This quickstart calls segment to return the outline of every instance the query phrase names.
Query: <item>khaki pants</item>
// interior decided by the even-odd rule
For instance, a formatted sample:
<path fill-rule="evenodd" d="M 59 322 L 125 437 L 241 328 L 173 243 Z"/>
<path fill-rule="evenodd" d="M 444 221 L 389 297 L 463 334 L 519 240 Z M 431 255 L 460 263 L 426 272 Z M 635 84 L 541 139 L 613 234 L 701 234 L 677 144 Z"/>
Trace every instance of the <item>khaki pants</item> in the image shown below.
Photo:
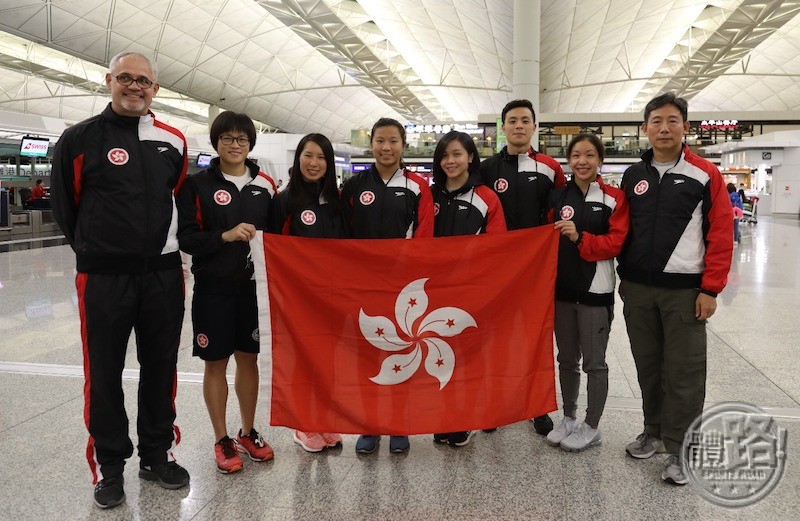
<path fill-rule="evenodd" d="M 672 289 L 649 286 L 624 281 L 624 316 L 638 375 L 642 396 L 645 430 L 651 435 L 662 438 L 667 452 L 673 454 L 678 453 L 689 425 L 702 412 L 705 395 L 707 349 L 705 322 L 695 319 L 695 303 L 698 293 L 696 289 Z"/>

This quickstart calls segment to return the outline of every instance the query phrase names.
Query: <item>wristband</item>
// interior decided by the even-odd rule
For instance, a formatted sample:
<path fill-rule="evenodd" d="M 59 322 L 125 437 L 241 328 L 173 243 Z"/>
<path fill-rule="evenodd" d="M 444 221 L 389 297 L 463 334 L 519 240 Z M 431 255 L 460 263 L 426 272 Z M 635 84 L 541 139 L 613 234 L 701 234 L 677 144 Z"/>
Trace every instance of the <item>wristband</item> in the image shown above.
<path fill-rule="evenodd" d="M 708 290 L 701 288 L 697 288 L 697 290 L 701 293 L 708 295 L 715 298 L 718 296 L 718 293 Z"/>

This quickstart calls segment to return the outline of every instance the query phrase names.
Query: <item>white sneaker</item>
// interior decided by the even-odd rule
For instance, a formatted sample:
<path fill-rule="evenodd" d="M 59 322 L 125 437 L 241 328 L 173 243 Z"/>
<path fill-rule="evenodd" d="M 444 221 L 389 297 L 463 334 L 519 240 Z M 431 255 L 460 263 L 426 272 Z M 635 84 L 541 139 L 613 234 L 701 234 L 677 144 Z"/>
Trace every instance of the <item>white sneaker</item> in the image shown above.
<path fill-rule="evenodd" d="M 548 434 L 546 438 L 548 443 L 554 446 L 559 446 L 561 442 L 571 434 L 577 428 L 577 422 L 575 418 L 565 416 L 561 423 Z"/>
<path fill-rule="evenodd" d="M 560 447 L 565 450 L 573 452 L 578 452 L 590 447 L 601 443 L 602 437 L 601 432 L 599 428 L 595 429 L 583 421 L 571 434 L 560 443 Z"/>

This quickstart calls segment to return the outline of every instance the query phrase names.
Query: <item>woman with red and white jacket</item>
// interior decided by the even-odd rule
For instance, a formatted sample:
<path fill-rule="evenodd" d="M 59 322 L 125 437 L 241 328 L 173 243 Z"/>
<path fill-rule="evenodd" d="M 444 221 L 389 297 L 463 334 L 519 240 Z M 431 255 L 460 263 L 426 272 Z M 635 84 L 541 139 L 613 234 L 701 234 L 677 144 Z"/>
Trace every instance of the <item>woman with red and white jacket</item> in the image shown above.
<path fill-rule="evenodd" d="M 628 203 L 623 192 L 602 182 L 598 172 L 604 157 L 604 147 L 595 134 L 580 134 L 572 139 L 567 148 L 567 157 L 573 173 L 572 181 L 551 193 L 549 219 L 561 233 L 556 283 L 555 332 L 558 349 L 559 374 L 564 410 L 564 420 L 546 436 L 549 443 L 569 451 L 580 451 L 601 442 L 602 436 L 598 426 L 608 392 L 608 368 L 605 357 L 613 314 L 615 285 L 614 258 L 622 249 L 629 227 Z M 581 357 L 587 378 L 588 404 L 584 423 L 577 423 L 577 400 L 579 392 Z"/>

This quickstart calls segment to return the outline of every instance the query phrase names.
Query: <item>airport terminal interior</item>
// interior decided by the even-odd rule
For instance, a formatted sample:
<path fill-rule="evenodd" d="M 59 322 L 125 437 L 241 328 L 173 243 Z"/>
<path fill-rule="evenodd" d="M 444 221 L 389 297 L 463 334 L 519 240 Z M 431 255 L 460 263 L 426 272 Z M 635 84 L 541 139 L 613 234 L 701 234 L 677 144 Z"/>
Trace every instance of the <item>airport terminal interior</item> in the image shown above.
<path fill-rule="evenodd" d="M 0 519 L 284 520 L 615 519 L 794 519 L 800 509 L 800 359 L 797 355 L 800 319 L 800 1 L 689 0 L 241 0 L 61 1 L 3 0 L 0 4 L 0 403 Z M 320 131 L 333 141 L 339 182 L 373 164 L 368 131 L 379 116 L 401 120 L 408 135 L 405 164 L 430 181 L 434 145 L 451 128 L 469 133 L 484 159 L 503 147 L 500 111 L 510 99 L 531 98 L 540 125 L 532 146 L 560 161 L 568 174 L 565 146 L 576 133 L 597 133 L 606 149 L 602 177 L 616 184 L 650 144 L 640 125 L 646 101 L 669 90 L 688 100 L 691 126 L 684 138 L 690 149 L 718 166 L 725 181 L 742 188 L 749 202 L 724 291 L 717 298 L 718 310 L 708 323 L 708 371 L 705 407 L 733 401 L 758 406 L 786 433 L 785 464 L 769 495 L 736 509 L 707 500 L 690 484 L 681 488 L 662 482 L 663 455 L 636 461 L 624 449 L 643 430 L 642 396 L 618 295 L 608 347 L 609 394 L 602 420 L 603 443 L 576 454 L 553 447 L 525 421 L 476 434 L 464 448 L 435 444 L 432 435 L 414 435 L 408 454 L 390 454 L 387 440 L 372 454 L 355 454 L 356 435 L 345 435 L 342 446 L 311 455 L 293 441 L 290 429 L 268 425 L 263 379 L 255 426 L 276 452 L 272 462 L 245 461 L 243 471 L 227 475 L 217 472 L 212 449 L 215 440 L 203 397 L 203 361 L 192 356 L 192 275 L 185 263 L 186 309 L 179 348 L 176 411 L 182 439 L 173 454 L 191 475 L 190 485 L 171 491 L 139 478 L 136 454 L 125 466 L 126 503 L 105 511 L 93 505 L 84 420 L 84 380 L 75 255 L 52 217 L 48 196 L 29 200 L 37 179 L 49 190 L 54 146 L 65 129 L 102 111 L 110 99 L 103 80 L 111 57 L 126 50 L 154 57 L 161 89 L 150 107 L 156 116 L 187 135 L 190 174 L 198 172 L 215 153 L 209 139 L 209 123 L 224 109 L 246 113 L 255 121 L 259 140 L 251 155 L 260 168 L 284 183 L 300 137 Z M 134 446 L 138 364 L 134 337 L 130 339 L 122 381 Z M 227 419 L 229 430 L 239 424 L 230 362 Z M 587 407 L 584 374 L 578 416 Z"/>

